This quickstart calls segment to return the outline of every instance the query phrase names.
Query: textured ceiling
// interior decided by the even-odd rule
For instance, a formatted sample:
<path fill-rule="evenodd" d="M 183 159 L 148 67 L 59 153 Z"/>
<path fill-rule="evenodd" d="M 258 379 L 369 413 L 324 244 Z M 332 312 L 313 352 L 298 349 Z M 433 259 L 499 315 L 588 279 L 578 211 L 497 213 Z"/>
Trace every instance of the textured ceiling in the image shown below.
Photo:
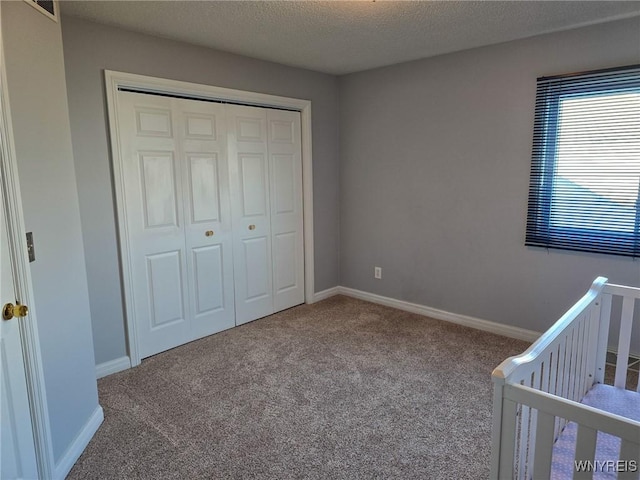
<path fill-rule="evenodd" d="M 61 9 L 63 14 L 81 17 L 90 20 L 283 64 L 334 74 L 343 74 L 530 36 L 640 14 L 640 1 L 362 1 L 199 1 L 63 1 Z"/>

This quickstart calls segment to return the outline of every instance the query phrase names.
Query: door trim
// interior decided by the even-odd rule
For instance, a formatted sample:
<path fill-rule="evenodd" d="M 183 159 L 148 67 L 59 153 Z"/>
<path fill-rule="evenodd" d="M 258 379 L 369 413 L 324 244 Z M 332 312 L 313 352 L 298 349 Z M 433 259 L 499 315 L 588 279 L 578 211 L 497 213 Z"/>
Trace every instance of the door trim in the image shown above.
<path fill-rule="evenodd" d="M 132 263 L 128 232 L 126 213 L 124 206 L 124 182 L 118 125 L 117 95 L 119 88 L 128 88 L 143 92 L 186 96 L 195 99 L 209 100 L 238 103 L 251 106 L 281 108 L 299 111 L 301 115 L 303 213 L 305 288 L 305 303 L 314 303 L 314 249 L 313 226 L 313 195 L 311 101 L 219 87 L 121 72 L 105 70 L 105 79 L 116 202 L 125 306 L 128 348 L 132 366 L 138 366 L 141 361 L 136 330 L 136 318 L 133 306 L 133 283 L 131 268 Z"/>
<path fill-rule="evenodd" d="M 25 225 L 22 207 L 16 154 L 11 119 L 4 53 L 4 46 L 0 34 L 0 173 L 7 223 L 7 233 L 12 266 L 14 270 L 14 278 L 16 299 L 29 306 L 29 315 L 18 324 L 22 344 L 27 388 L 32 425 L 37 467 L 40 478 L 53 478 L 55 471 L 49 419 L 44 379 L 44 375 L 36 317 L 35 299 L 32 286 L 25 236 Z"/>

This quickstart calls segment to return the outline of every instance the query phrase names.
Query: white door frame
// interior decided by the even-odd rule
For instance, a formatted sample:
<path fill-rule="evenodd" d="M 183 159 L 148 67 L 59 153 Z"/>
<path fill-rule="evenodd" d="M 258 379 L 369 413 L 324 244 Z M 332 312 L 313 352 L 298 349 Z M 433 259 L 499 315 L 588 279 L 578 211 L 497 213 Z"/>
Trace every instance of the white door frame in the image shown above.
<path fill-rule="evenodd" d="M 134 74 L 105 70 L 105 77 L 113 169 L 115 186 L 122 271 L 124 287 L 126 320 L 128 337 L 128 350 L 132 366 L 137 366 L 141 362 L 135 325 L 136 319 L 133 303 L 133 283 L 131 275 L 131 249 L 129 244 L 126 211 L 124 207 L 124 191 L 123 160 L 120 155 L 118 126 L 117 95 L 119 88 L 129 88 L 134 90 L 152 93 L 162 93 L 189 97 L 195 99 L 223 101 L 263 107 L 275 107 L 299 111 L 301 116 L 303 192 L 305 295 L 305 303 L 314 303 L 314 297 L 313 191 L 312 156 L 311 101 L 179 81 Z"/>
<path fill-rule="evenodd" d="M 41 478 L 54 478 L 54 460 L 51 439 L 49 417 L 45 389 L 44 376 L 36 318 L 36 312 L 25 238 L 26 233 L 22 206 L 17 164 L 9 104 L 4 53 L 1 30 L 1 11 L 0 14 L 0 151 L 1 183 L 7 226 L 7 234 L 12 267 L 14 270 L 16 299 L 29 307 L 29 315 L 18 323 L 22 345 L 26 380 L 38 473 Z"/>

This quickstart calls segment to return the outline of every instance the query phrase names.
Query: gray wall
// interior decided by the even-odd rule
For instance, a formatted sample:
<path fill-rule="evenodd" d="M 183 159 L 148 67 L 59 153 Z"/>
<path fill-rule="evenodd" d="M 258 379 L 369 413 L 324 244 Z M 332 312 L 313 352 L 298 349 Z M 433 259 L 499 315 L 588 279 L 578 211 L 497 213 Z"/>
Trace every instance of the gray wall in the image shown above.
<path fill-rule="evenodd" d="M 542 332 L 585 292 L 596 275 L 606 275 L 612 282 L 640 286 L 640 262 L 620 257 L 529 248 L 524 243 L 536 81 L 536 77 L 640 63 L 640 18 L 631 19 L 491 46 L 344 76 L 339 80 L 341 189 L 341 279 L 344 286 L 493 321 Z M 383 280 L 373 280 L 374 266 L 383 267 Z"/>
<path fill-rule="evenodd" d="M 339 281 L 339 235 L 337 115 L 337 81 L 335 77 L 248 58 L 92 23 L 65 16 L 63 23 L 63 37 L 73 144 L 78 184 L 93 326 L 96 363 L 102 363 L 126 355 L 121 285 L 110 157 L 103 70 L 107 69 L 304 99 L 312 100 L 315 252 L 315 290 L 319 291 L 337 285 Z"/>
<path fill-rule="evenodd" d="M 37 260 L 31 264 L 31 270 L 51 427 L 54 455 L 57 462 L 98 406 L 88 294 L 78 201 L 71 142 L 60 26 L 23 2 L 2 2 L 2 31 L 5 47 L 8 86 L 26 229 L 34 234 Z"/>

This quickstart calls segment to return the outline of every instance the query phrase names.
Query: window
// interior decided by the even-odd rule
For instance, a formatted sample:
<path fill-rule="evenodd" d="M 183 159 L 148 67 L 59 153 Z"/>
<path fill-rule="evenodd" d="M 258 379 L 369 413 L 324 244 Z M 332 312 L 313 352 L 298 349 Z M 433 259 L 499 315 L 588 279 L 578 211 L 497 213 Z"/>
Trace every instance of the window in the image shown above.
<path fill-rule="evenodd" d="M 530 187 L 526 237 L 526 245 L 640 257 L 640 65 L 581 74 L 538 78 L 537 88 Z"/>

